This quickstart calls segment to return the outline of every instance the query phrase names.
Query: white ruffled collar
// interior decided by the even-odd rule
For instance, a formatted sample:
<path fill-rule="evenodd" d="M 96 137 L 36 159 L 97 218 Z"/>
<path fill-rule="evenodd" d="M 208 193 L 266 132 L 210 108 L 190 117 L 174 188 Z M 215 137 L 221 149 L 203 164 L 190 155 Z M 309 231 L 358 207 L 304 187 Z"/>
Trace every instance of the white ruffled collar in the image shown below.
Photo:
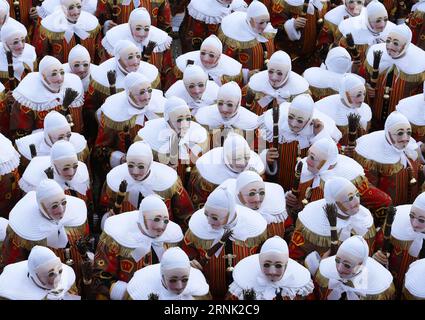
<path fill-rule="evenodd" d="M 386 50 L 386 43 L 381 43 L 372 46 L 368 51 L 366 58 L 369 65 L 373 67 L 373 52 L 377 50 L 381 50 L 383 52 L 380 63 L 379 68 L 379 72 L 389 71 L 393 66 L 400 71 L 406 74 L 410 75 L 419 74 L 425 72 L 425 53 L 423 50 L 412 43 L 410 43 L 408 48 L 402 57 L 395 59 L 389 56 Z"/>
<path fill-rule="evenodd" d="M 366 103 L 362 103 L 362 105 L 358 108 L 349 108 L 343 103 L 339 94 L 335 94 L 324 98 L 320 100 L 315 103 L 315 108 L 322 112 L 326 114 L 334 120 L 337 126 L 348 126 L 348 116 L 351 112 L 360 116 L 360 123 L 361 127 L 365 130 L 367 129 L 368 122 L 371 121 L 372 115 L 371 108 Z"/>
<path fill-rule="evenodd" d="M 366 264 L 363 268 L 361 273 L 351 280 L 354 284 L 354 288 L 342 284 L 346 281 L 345 279 L 341 279 L 336 269 L 335 256 L 332 256 L 321 260 L 319 268 L 320 274 L 329 280 L 329 287 L 335 287 L 328 297 L 328 300 L 335 300 L 339 298 L 342 292 L 347 292 L 347 298 L 350 300 L 359 300 L 361 294 L 366 295 L 377 295 L 382 293 L 390 287 L 393 281 L 391 273 L 376 261 L 368 256 Z M 333 293 L 334 289 L 338 291 L 339 296 L 335 293 Z M 341 283 L 342 287 L 336 283 Z"/>
<path fill-rule="evenodd" d="M 27 193 L 31 191 L 35 191 L 38 185 L 43 179 L 47 179 L 45 172 L 47 168 L 51 167 L 51 160 L 50 156 L 37 156 L 31 160 L 18 183 L 20 187 L 23 191 Z M 82 162 L 78 160 L 78 167 L 77 171 L 75 175 L 71 181 L 66 181 L 59 176 L 54 168 L 54 180 L 65 190 L 70 189 L 74 190 L 85 196 L 90 186 L 90 179 L 88 171 L 86 165 Z"/>
<path fill-rule="evenodd" d="M 276 293 L 282 289 L 282 297 L 289 297 L 292 301 L 297 295 L 305 297 L 312 293 L 314 288 L 314 285 L 308 270 L 293 259 L 289 259 L 287 267 L 283 276 L 278 282 L 272 282 L 267 279 L 262 272 L 259 262 L 259 254 L 254 254 L 242 259 L 235 267 L 233 274 L 234 281 L 229 288 L 230 293 L 236 296 L 239 300 L 243 300 L 243 290 L 255 289 L 255 291 L 257 300 L 272 300 L 276 297 Z"/>
<path fill-rule="evenodd" d="M 335 166 L 331 169 L 320 172 L 316 175 L 313 175 L 307 168 L 306 159 L 308 158 L 304 158 L 301 160 L 303 163 L 303 168 L 301 174 L 300 182 L 303 183 L 316 178 L 320 181 L 317 182 L 323 181 L 325 182 L 329 179 L 333 177 L 343 177 L 351 181 L 355 179 L 360 176 L 364 176 L 365 175 L 363 167 L 357 162 L 351 158 L 340 154 L 337 157 L 337 161 Z"/>
<path fill-rule="evenodd" d="M 29 135 L 23 137 L 19 139 L 15 140 L 15 142 L 17 149 L 26 159 L 31 160 L 30 148 L 29 147 L 31 144 L 35 144 L 37 155 L 42 156 L 50 155 L 51 146 L 47 145 L 44 139 L 44 130 L 39 130 Z M 74 147 L 78 155 L 87 148 L 87 143 L 86 139 L 82 135 L 78 133 L 72 132 L 71 137 L 69 141 Z"/>
<path fill-rule="evenodd" d="M 284 222 L 288 216 L 286 209 L 285 193 L 283 189 L 279 184 L 267 182 L 264 182 L 266 195 L 259 209 L 253 211 L 259 212 L 268 224 Z M 239 205 L 244 206 L 241 202 L 236 192 L 236 179 L 230 178 L 223 182 L 219 187 L 226 187 L 229 192 L 235 196 L 236 203 Z"/>
<path fill-rule="evenodd" d="M 341 81 L 345 74 L 338 73 L 328 70 L 325 64 L 323 62 L 320 67 L 313 67 L 309 68 L 304 71 L 303 76 L 307 81 L 311 87 L 322 89 L 331 89 L 338 92 Z"/>
<path fill-rule="evenodd" d="M 184 84 L 183 80 L 178 80 L 169 88 L 165 94 L 165 97 L 169 98 L 173 96 L 178 97 L 182 99 L 187 103 L 191 110 L 192 114 L 196 114 L 198 110 L 202 108 L 210 105 L 215 103 L 218 95 L 219 87 L 214 81 L 208 80 L 206 85 L 206 89 L 204 92 L 200 101 L 196 101 L 191 97 Z"/>
<path fill-rule="evenodd" d="M 126 180 L 128 184 L 127 190 L 128 194 L 128 200 L 134 207 L 138 207 L 138 201 L 139 193 L 142 193 L 145 197 L 156 192 L 163 191 L 173 186 L 178 177 L 175 170 L 163 164 L 154 161 L 151 166 L 149 175 L 142 181 L 136 181 L 129 175 L 127 164 L 125 163 L 114 168 L 107 174 L 106 181 L 108 185 L 114 192 L 118 192 L 121 181 Z"/>
<path fill-rule="evenodd" d="M 230 238 L 233 242 L 237 240 L 242 241 L 259 236 L 267 229 L 267 222 L 261 215 L 261 214 L 244 206 L 236 205 L 237 222 L 232 229 L 233 232 Z M 198 210 L 194 213 L 189 221 L 189 228 L 196 237 L 206 240 L 214 240 L 214 243 L 218 242 L 224 234 L 224 229 L 216 230 L 211 228 L 204 213 L 204 208 Z"/>
<path fill-rule="evenodd" d="M 95 29 L 99 24 L 98 19 L 93 15 L 85 11 L 81 11 L 80 17 L 75 24 L 71 24 L 67 19 L 61 7 L 59 7 L 53 12 L 45 18 L 41 20 L 41 25 L 49 31 L 59 33 L 64 32 L 64 37 L 68 43 L 70 42 L 74 34 L 74 33 L 79 37 L 84 40 L 89 37 L 89 33 Z"/>
<path fill-rule="evenodd" d="M 287 117 L 290 104 L 291 103 L 285 102 L 279 106 L 279 143 L 290 143 L 297 140 L 301 149 L 307 148 L 316 141 L 326 137 L 332 138 L 335 141 L 339 141 L 343 135 L 336 126 L 334 120 L 330 118 L 330 117 L 315 109 L 313 111 L 312 119 L 319 119 L 324 123 L 324 127 L 318 135 L 314 136 L 311 124 L 311 119 L 300 132 L 294 133 L 289 127 Z M 266 141 L 272 141 L 273 133 L 273 110 L 269 108 L 263 115 L 258 118 L 260 131 Z"/>
<path fill-rule="evenodd" d="M 225 165 L 223 155 L 223 147 L 216 147 L 203 155 L 196 161 L 196 166 L 200 175 L 205 179 L 211 183 L 218 185 L 220 184 L 229 178 L 236 178 L 239 174 L 232 171 Z M 251 156 L 247 166 L 246 170 L 253 168 L 257 173 L 261 175 L 264 173 L 265 169 L 264 165 L 260 157 L 254 151 L 250 151 Z"/>
<path fill-rule="evenodd" d="M 148 300 L 150 294 L 157 294 L 159 300 L 192 300 L 197 296 L 204 296 L 208 294 L 209 290 L 209 286 L 204 276 L 200 270 L 193 268 L 190 271 L 189 280 L 185 289 L 179 296 L 170 292 L 163 286 L 160 269 L 160 264 L 147 266 L 137 271 L 127 285 L 127 291 L 133 300 Z"/>
<path fill-rule="evenodd" d="M 329 221 L 323 208 L 326 203 L 325 199 L 321 199 L 307 204 L 300 213 L 298 218 L 307 229 L 320 236 L 330 237 L 331 234 Z M 363 236 L 373 224 L 373 218 L 369 210 L 360 204 L 359 212 L 345 221 L 337 217 L 337 228 L 340 240 L 346 240 L 341 238 L 341 235 L 344 239 L 347 235 L 347 231 L 355 231 L 357 235 Z"/>
<path fill-rule="evenodd" d="M 356 147 L 355 149 L 357 153 L 366 158 L 383 164 L 395 164 L 401 162 L 406 168 L 407 164 L 407 160 L 403 162 L 404 157 L 403 154 L 411 160 L 415 161 L 418 157 L 417 150 L 418 146 L 416 142 L 413 138 L 410 138 L 410 142 L 404 150 L 399 150 L 394 147 L 386 140 L 385 133 L 382 129 L 381 131 L 376 131 L 365 135 L 361 137 L 356 140 Z M 369 147 L 373 145 L 373 148 Z"/>
<path fill-rule="evenodd" d="M 152 25 L 150 29 L 148 37 L 145 39 L 143 43 L 139 43 L 135 41 L 133 37 L 128 23 L 124 23 L 116 26 L 107 31 L 106 35 L 102 40 L 102 45 L 107 51 L 109 55 L 114 56 L 114 47 L 116 43 L 120 40 L 128 40 L 135 44 L 139 48 L 143 51 L 143 47 L 150 41 L 157 43 L 153 51 L 154 53 L 163 52 L 171 47 L 172 39 L 168 34 L 162 30 Z"/>
<path fill-rule="evenodd" d="M 110 217 L 105 221 L 104 232 L 111 237 L 121 245 L 127 248 L 134 249 L 131 255 L 136 262 L 137 262 L 153 249 L 154 249 L 160 261 L 162 255 L 165 250 L 164 245 L 167 244 L 180 242 L 183 238 L 183 234 L 181 228 L 175 223 L 171 221 L 169 222 L 165 231 L 160 237 L 152 238 L 143 234 L 138 225 L 139 211 L 135 211 L 127 212 Z"/>
<path fill-rule="evenodd" d="M 44 300 L 42 299 L 55 300 L 59 299 L 68 300 L 80 300 L 81 297 L 69 294 L 68 292 L 75 283 L 76 277 L 73 269 L 65 264 L 62 264 L 63 272 L 58 287 L 62 292 L 58 294 L 54 294 L 48 290 L 37 286 L 34 282 L 28 275 L 28 261 L 27 260 L 16 263 L 7 265 L 4 270 L 0 279 L 0 296 L 10 300 Z"/>
<path fill-rule="evenodd" d="M 264 36 L 257 34 L 253 32 L 246 19 L 247 19 L 246 12 L 233 12 L 227 16 L 222 19 L 221 25 L 221 29 L 226 36 L 232 39 L 239 41 L 245 42 L 255 40 L 259 41 L 264 43 L 268 41 Z M 270 22 L 265 29 L 263 34 L 271 33 L 275 34 L 278 30 L 273 28 Z"/>
<path fill-rule="evenodd" d="M 71 88 L 76 91 L 77 91 L 78 95 L 70 106 L 71 108 L 79 107 L 84 104 L 84 94 L 82 82 L 78 76 L 70 73 L 65 73 L 64 81 L 60 90 L 58 93 L 53 93 L 45 87 L 41 80 L 41 76 L 39 72 L 32 72 L 27 75 L 19 84 L 13 92 L 14 99 L 19 103 L 35 111 L 44 111 L 52 109 L 62 104 L 62 103 L 66 88 Z"/>
<path fill-rule="evenodd" d="M 127 92 L 125 91 L 118 93 L 107 98 L 101 108 L 101 111 L 105 116 L 114 121 L 119 122 L 127 121 L 137 115 L 137 119 L 136 123 L 143 126 L 145 117 L 149 120 L 159 118 L 159 114 L 162 114 L 164 111 L 164 105 L 166 100 L 163 96 L 160 90 L 153 89 L 151 99 L 148 105 L 143 108 L 139 109 L 135 107 L 129 102 Z"/>
<path fill-rule="evenodd" d="M 163 118 L 147 121 L 144 127 L 138 131 L 138 136 L 149 144 L 153 150 L 163 154 L 170 154 L 170 147 L 171 137 L 175 134 L 168 124 Z M 188 147 L 193 153 L 197 154 L 202 151 L 201 146 L 208 138 L 208 133 L 204 128 L 195 121 L 191 121 L 190 127 L 184 137 L 179 140 L 180 159 L 182 159 L 183 148 L 186 149 L 186 154 Z M 188 157 L 183 159 L 188 160 Z"/>
<path fill-rule="evenodd" d="M 306 92 L 309 88 L 309 84 L 304 78 L 292 71 L 291 70 L 285 83 L 282 87 L 278 89 L 274 89 L 271 85 L 269 81 L 268 74 L 267 70 L 256 73 L 252 76 L 249 81 L 249 87 L 254 91 L 262 93 L 266 96 L 262 98 L 257 102 L 264 108 L 275 98 L 277 99 L 279 104 L 286 101 L 290 101 L 293 96 Z"/>
<path fill-rule="evenodd" d="M 203 22 L 206 24 L 220 24 L 223 18 L 228 15 L 232 12 L 231 6 L 224 5 L 220 3 L 216 0 L 191 0 L 187 8 L 188 14 L 195 19 Z"/>
<path fill-rule="evenodd" d="M 47 220 L 41 213 L 37 203 L 35 191 L 30 191 L 17 203 L 10 213 L 9 218 L 9 225 L 19 236 L 27 240 L 34 241 L 39 241 L 47 239 L 47 245 L 56 248 L 64 248 L 68 242 L 68 239 L 64 227 L 77 227 L 83 225 L 87 220 L 87 209 L 84 201 L 76 197 L 66 196 L 67 205 L 64 217 L 57 223 Z"/>
<path fill-rule="evenodd" d="M 116 85 L 115 83 L 117 89 L 124 89 L 124 78 L 127 76 L 121 70 L 121 69 L 117 64 L 115 57 L 112 57 L 99 65 L 96 69 L 91 72 L 92 80 L 93 80 L 105 87 L 109 87 L 109 84 L 107 76 L 107 72 L 111 70 L 116 70 Z M 157 68 L 153 65 L 141 60 L 139 68 L 137 72 L 142 74 L 148 78 L 149 82 L 154 82 L 157 78 L 159 73 Z"/>
<path fill-rule="evenodd" d="M 0 176 L 8 174 L 14 170 L 19 166 L 20 162 L 20 154 L 16 151 L 11 142 L 11 141 L 1 134 L 0 135 Z"/>
<path fill-rule="evenodd" d="M 330 22 L 336 26 L 337 26 L 343 21 L 346 16 L 351 17 L 353 17 L 351 15 L 344 4 L 342 4 L 333 9 L 329 11 L 325 14 L 324 19 Z M 359 16 L 365 16 L 366 12 L 365 7 L 363 7 L 361 11 Z"/>
<path fill-rule="evenodd" d="M 216 104 L 204 107 L 198 111 L 195 117 L 196 121 L 202 125 L 208 126 L 210 130 L 218 128 L 222 126 L 225 128 L 230 128 L 246 130 L 255 130 L 258 126 L 258 116 L 254 113 L 242 106 L 239 106 L 237 112 L 231 119 L 227 120 L 223 119 L 220 113 Z"/>
<path fill-rule="evenodd" d="M 37 57 L 34 47 L 30 44 L 26 43 L 22 54 L 18 57 L 13 57 L 13 61 L 14 75 L 16 79 L 20 81 L 23 75 L 25 68 L 29 68 L 32 73 L 34 66 L 34 62 L 36 61 Z M 0 43 L 0 70 L 7 72 L 8 70 L 8 66 L 6 52 L 3 43 Z"/>

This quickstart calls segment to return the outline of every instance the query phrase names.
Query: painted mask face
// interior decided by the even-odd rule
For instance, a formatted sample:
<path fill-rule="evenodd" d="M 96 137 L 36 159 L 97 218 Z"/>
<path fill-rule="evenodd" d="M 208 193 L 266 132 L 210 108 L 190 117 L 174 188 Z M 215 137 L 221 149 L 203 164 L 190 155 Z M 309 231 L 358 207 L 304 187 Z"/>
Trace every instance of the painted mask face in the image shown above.
<path fill-rule="evenodd" d="M 151 165 L 150 158 L 146 157 L 128 157 L 127 160 L 127 164 L 129 173 L 132 178 L 137 181 L 142 181 L 145 179 L 149 172 L 150 166 Z"/>
<path fill-rule="evenodd" d="M 71 181 L 75 175 L 77 171 L 78 167 L 78 159 L 76 155 L 75 157 L 71 157 L 57 160 L 53 161 L 57 171 L 62 178 L 67 181 Z"/>
<path fill-rule="evenodd" d="M 131 99 L 139 108 L 143 108 L 148 105 L 151 99 L 153 90 L 150 83 L 140 83 L 130 88 L 129 93 Z"/>
<path fill-rule="evenodd" d="M 182 293 L 185 289 L 188 283 L 189 279 L 190 272 L 190 268 L 172 268 L 174 269 L 165 270 L 163 276 L 162 274 L 164 284 L 167 289 L 174 294 L 178 295 Z"/>
<path fill-rule="evenodd" d="M 372 17 L 372 19 L 369 18 L 369 23 L 373 31 L 377 33 L 381 33 L 385 28 L 388 21 L 388 16 L 382 16 L 380 17 Z"/>
<path fill-rule="evenodd" d="M 335 258 L 336 268 L 339 275 L 342 279 L 347 279 L 351 278 L 356 275 L 359 271 L 362 265 L 362 261 L 344 252 L 339 251 L 336 256 Z"/>
<path fill-rule="evenodd" d="M 289 107 L 288 114 L 288 125 L 290 129 L 291 130 L 295 133 L 297 133 L 304 129 L 304 128 L 308 123 L 310 119 L 311 115 L 307 113 L 297 109 Z"/>
<path fill-rule="evenodd" d="M 345 3 L 347 10 L 350 14 L 352 16 L 358 16 L 361 12 L 362 9 L 364 5 L 364 0 L 346 0 Z"/>
<path fill-rule="evenodd" d="M 219 97 L 217 101 L 217 106 L 221 116 L 224 120 L 232 119 L 231 118 L 236 115 L 239 105 L 239 99 L 235 98 L 231 99 L 222 99 Z"/>
<path fill-rule="evenodd" d="M 407 147 L 408 144 L 410 140 L 412 133 L 411 126 L 408 124 L 402 123 L 394 125 L 392 128 L 389 129 L 389 133 L 391 141 L 395 148 L 402 150 Z"/>
<path fill-rule="evenodd" d="M 84 79 L 85 78 L 89 75 L 90 71 L 90 65 L 91 67 L 90 60 L 80 59 L 82 60 L 76 60 L 71 62 L 73 63 L 70 63 L 70 66 L 72 73 L 76 74 L 80 79 Z"/>
<path fill-rule="evenodd" d="M 287 78 L 289 70 L 290 69 L 274 64 L 270 64 L 269 62 L 268 69 L 268 78 L 270 83 L 272 87 L 276 89 L 281 87 L 285 82 Z"/>
<path fill-rule="evenodd" d="M 44 288 L 51 290 L 57 288 L 60 282 L 63 270 L 62 262 L 58 259 L 54 259 L 47 262 L 38 267 L 36 271 L 36 275 L 39 281 L 43 284 Z"/>
<path fill-rule="evenodd" d="M 237 148 L 233 153 L 231 159 L 228 159 L 228 164 L 232 170 L 239 173 L 245 170 L 248 165 L 249 162 L 251 157 L 250 150 L 245 150 L 245 148 Z"/>
<path fill-rule="evenodd" d="M 222 228 L 227 224 L 229 216 L 229 212 L 226 209 L 222 208 L 217 208 L 206 205 L 205 205 L 204 209 L 204 213 L 207 218 L 208 223 L 212 228 L 213 229 L 218 230 Z"/>
<path fill-rule="evenodd" d="M 259 181 L 255 181 L 248 184 L 241 189 L 239 194 L 239 198 L 241 201 L 241 203 L 253 210 L 258 210 L 263 202 L 265 197 L 265 186 L 264 182 Z"/>
<path fill-rule="evenodd" d="M 216 51 L 218 50 L 217 49 L 211 46 L 206 45 L 201 47 L 200 54 L 200 59 L 203 66 L 207 69 L 214 68 L 217 64 L 221 55 L 221 53 Z"/>
<path fill-rule="evenodd" d="M 325 154 L 315 146 L 313 145 L 309 148 L 308 153 L 308 155 L 306 161 L 307 165 L 307 169 L 314 175 L 318 174 L 326 162 L 327 158 Z"/>
<path fill-rule="evenodd" d="M 267 26 L 270 21 L 270 16 L 266 15 L 264 16 L 262 16 L 250 19 L 250 24 L 253 31 L 259 34 L 263 33 Z"/>
<path fill-rule="evenodd" d="M 190 79 L 190 81 L 186 83 L 184 83 L 186 88 L 186 89 L 191 97 L 196 101 L 201 99 L 206 89 L 206 83 L 205 79 L 202 78 L 204 77 L 199 77 L 199 79 Z"/>
<path fill-rule="evenodd" d="M 71 129 L 68 125 L 68 127 L 59 128 L 55 130 L 50 131 L 48 135 L 52 143 L 52 145 L 57 141 L 62 140 L 69 141 L 72 134 Z"/>
<path fill-rule="evenodd" d="M 170 113 L 169 118 L 169 122 L 170 126 L 174 129 L 179 136 L 184 136 L 187 132 L 189 130 L 192 119 L 192 117 L 189 109 L 187 108 L 178 108 Z"/>
<path fill-rule="evenodd" d="M 59 92 L 64 81 L 65 73 L 64 68 L 60 65 L 52 65 L 51 67 L 47 68 L 43 74 L 44 81 L 46 82 L 49 87 L 49 89 L 55 92 Z"/>
<path fill-rule="evenodd" d="M 65 2 L 64 11 L 65 14 L 68 20 L 72 23 L 76 23 L 78 20 L 80 16 L 82 9 L 82 1 L 80 0 L 70 0 Z"/>
<path fill-rule="evenodd" d="M 42 201 L 41 200 L 41 204 L 45 213 L 52 219 L 58 221 L 62 219 L 64 215 L 65 214 L 67 201 L 64 193 L 60 193 L 58 194 L 53 196 L 49 198 Z"/>
<path fill-rule="evenodd" d="M 423 233 L 425 232 L 425 210 L 422 209 L 416 206 L 412 205 L 411 210 L 409 215 L 410 217 L 410 222 L 414 231 L 416 232 Z"/>
<path fill-rule="evenodd" d="M 405 47 L 407 43 L 406 40 L 399 35 L 398 34 L 390 33 L 387 38 L 386 41 L 386 49 L 389 56 L 393 58 L 397 58 L 401 56 L 404 51 Z"/>
<path fill-rule="evenodd" d="M 349 185 L 343 190 L 341 190 L 336 198 L 336 203 L 340 210 L 346 214 L 350 216 L 352 216 L 358 213 L 360 208 L 360 194 L 357 189 L 354 185 Z"/>
<path fill-rule="evenodd" d="M 119 61 L 121 65 L 125 70 L 125 71 L 129 73 L 132 72 L 137 72 L 140 66 L 141 58 L 141 52 L 137 49 L 133 47 L 128 47 L 120 52 L 120 56 Z"/>
<path fill-rule="evenodd" d="M 263 273 L 269 281 L 274 282 L 281 280 L 286 270 L 288 261 L 288 256 L 282 253 L 272 251 L 268 252 L 260 253 L 259 256 L 260 266 Z"/>
<path fill-rule="evenodd" d="M 15 34 L 15 35 L 11 37 L 6 40 L 7 47 L 9 48 L 12 53 L 13 56 L 16 57 L 20 57 L 22 54 L 24 50 L 25 46 L 25 36 L 23 35 Z"/>
<path fill-rule="evenodd" d="M 151 27 L 149 23 L 145 22 L 138 22 L 134 24 L 131 24 L 130 26 L 131 32 L 134 39 L 137 43 L 141 43 L 149 36 L 150 28 Z"/>
<path fill-rule="evenodd" d="M 353 89 L 346 93 L 347 100 L 351 108 L 360 108 L 365 98 L 366 90 L 364 86 L 360 86 L 358 87 Z"/>
<path fill-rule="evenodd" d="M 169 222 L 169 217 L 168 212 L 158 211 L 146 211 L 143 213 L 145 226 L 149 236 L 153 238 L 156 238 L 161 236 L 165 231 Z"/>

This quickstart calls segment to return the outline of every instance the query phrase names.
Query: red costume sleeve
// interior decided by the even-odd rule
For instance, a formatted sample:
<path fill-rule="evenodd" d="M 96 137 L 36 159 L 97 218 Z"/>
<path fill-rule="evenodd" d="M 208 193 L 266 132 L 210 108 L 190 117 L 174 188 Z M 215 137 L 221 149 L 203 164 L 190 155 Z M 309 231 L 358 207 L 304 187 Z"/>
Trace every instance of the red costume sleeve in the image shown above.
<path fill-rule="evenodd" d="M 12 138 L 15 139 L 19 138 L 23 136 L 31 133 L 35 126 L 35 119 L 34 112 L 30 109 L 22 105 L 15 101 L 12 107 L 10 117 L 10 133 Z"/>

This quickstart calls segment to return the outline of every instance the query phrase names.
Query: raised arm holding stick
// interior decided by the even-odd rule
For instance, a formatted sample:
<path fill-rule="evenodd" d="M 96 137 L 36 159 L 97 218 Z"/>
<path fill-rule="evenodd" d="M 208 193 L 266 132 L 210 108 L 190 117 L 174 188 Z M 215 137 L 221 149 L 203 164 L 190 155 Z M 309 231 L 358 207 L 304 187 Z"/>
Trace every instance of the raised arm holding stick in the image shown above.
<path fill-rule="evenodd" d="M 109 211 L 104 214 L 101 220 L 101 228 L 103 231 L 103 226 L 106 219 L 111 216 L 120 214 L 121 213 L 122 205 L 126 195 L 127 189 L 128 184 L 126 180 L 122 180 L 119 186 L 119 190 L 116 197 L 115 201 L 112 207 Z"/>
<path fill-rule="evenodd" d="M 330 226 L 331 233 L 331 237 L 330 256 L 331 256 L 335 255 L 338 249 L 339 241 L 337 230 L 337 214 L 338 210 L 336 206 L 337 205 L 333 203 L 331 204 L 326 204 L 324 207 Z"/>
<path fill-rule="evenodd" d="M 360 115 L 352 113 L 351 113 L 347 116 L 348 122 L 348 145 L 345 147 L 344 152 L 345 155 L 351 157 L 353 156 L 353 151 L 356 145 L 356 140 L 358 137 L 358 131 L 360 120 Z"/>
<path fill-rule="evenodd" d="M 116 94 L 116 72 L 115 70 L 111 70 L 107 72 L 107 77 L 109 85 L 109 94 L 110 96 Z"/>
<path fill-rule="evenodd" d="M 373 258 L 383 265 L 387 268 L 388 268 L 388 260 L 390 253 L 392 249 L 391 239 L 391 230 L 395 215 L 397 210 L 394 206 L 391 206 L 386 209 L 386 218 L 383 231 L 384 236 L 383 238 L 383 242 L 381 250 L 378 250 L 373 256 Z"/>
<path fill-rule="evenodd" d="M 357 72 L 360 65 L 360 55 L 354 42 L 353 36 L 351 33 L 347 33 L 345 37 L 346 37 L 346 41 L 348 46 L 347 49 L 350 54 L 352 58 L 353 64 L 353 71 L 354 73 Z"/>

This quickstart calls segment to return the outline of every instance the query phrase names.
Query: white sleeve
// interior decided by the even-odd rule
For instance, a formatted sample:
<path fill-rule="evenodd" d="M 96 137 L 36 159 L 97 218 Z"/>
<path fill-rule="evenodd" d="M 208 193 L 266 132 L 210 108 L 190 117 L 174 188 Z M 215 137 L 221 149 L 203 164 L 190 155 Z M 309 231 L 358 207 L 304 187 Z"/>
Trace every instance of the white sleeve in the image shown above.
<path fill-rule="evenodd" d="M 123 152 L 119 151 L 114 151 L 111 153 L 110 160 L 110 164 L 111 168 L 113 168 L 121 164 L 121 159 L 124 154 Z"/>
<path fill-rule="evenodd" d="M 289 20 L 288 20 L 284 23 L 284 27 L 286 32 L 288 36 L 291 41 L 295 41 L 300 40 L 301 36 L 301 32 L 295 29 L 295 19 L 293 18 Z"/>
<path fill-rule="evenodd" d="M 314 276 L 318 270 L 321 259 L 321 258 L 317 251 L 313 251 L 308 255 L 306 257 L 304 263 L 306 267 L 310 272 L 312 276 Z"/>
<path fill-rule="evenodd" d="M 128 283 L 120 280 L 116 281 L 111 287 L 110 292 L 110 299 L 113 300 L 121 300 L 123 299 L 126 292 L 127 284 Z"/>

